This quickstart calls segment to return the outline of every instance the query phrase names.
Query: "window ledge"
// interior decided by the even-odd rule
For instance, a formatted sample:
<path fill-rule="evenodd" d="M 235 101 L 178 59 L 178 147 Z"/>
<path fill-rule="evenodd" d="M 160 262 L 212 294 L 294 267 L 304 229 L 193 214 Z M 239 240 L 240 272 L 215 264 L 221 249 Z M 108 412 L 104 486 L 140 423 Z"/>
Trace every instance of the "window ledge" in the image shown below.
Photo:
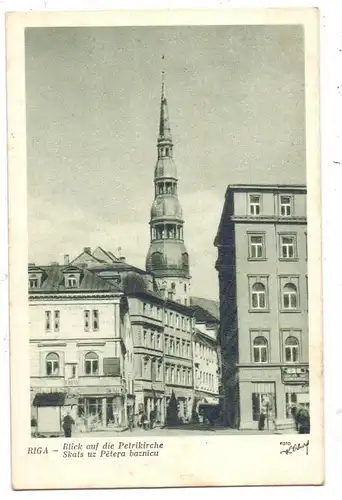
<path fill-rule="evenodd" d="M 251 309 L 251 308 L 247 311 L 250 313 L 269 313 L 270 311 L 270 309 L 269 308 L 261 309 Z"/>
<path fill-rule="evenodd" d="M 267 258 L 265 257 L 259 257 L 261 258 L 255 257 L 250 257 L 249 256 L 248 261 L 267 261 Z"/>
<path fill-rule="evenodd" d="M 282 313 L 288 314 L 289 313 L 300 313 L 303 311 L 300 309 L 285 309 L 281 308 L 280 311 Z"/>
<path fill-rule="evenodd" d="M 284 262 L 298 262 L 299 260 L 299 258 L 297 257 L 293 258 L 289 258 L 279 257 L 279 261 Z"/>

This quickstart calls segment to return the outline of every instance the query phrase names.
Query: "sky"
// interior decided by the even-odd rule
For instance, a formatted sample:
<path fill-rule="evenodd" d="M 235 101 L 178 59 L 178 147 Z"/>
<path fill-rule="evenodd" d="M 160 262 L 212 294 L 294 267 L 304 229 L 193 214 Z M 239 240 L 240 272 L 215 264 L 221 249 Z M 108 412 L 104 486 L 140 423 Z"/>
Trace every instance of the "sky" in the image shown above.
<path fill-rule="evenodd" d="M 215 266 L 217 251 L 213 244 L 223 207 L 225 191 L 229 184 L 243 183 L 256 184 L 305 183 L 305 123 L 303 34 L 300 26 L 175 26 L 171 27 L 130 27 L 30 28 L 26 30 L 26 85 L 29 261 L 41 265 L 56 261 L 63 262 L 64 253 L 76 257 L 84 248 L 100 246 L 117 254 L 119 246 L 128 263 L 144 268 L 149 244 L 149 216 L 154 194 L 153 176 L 157 155 L 156 146 L 160 105 L 162 58 L 163 54 L 169 112 L 179 179 L 178 193 L 184 216 L 184 237 L 190 260 L 193 295 L 218 300 L 218 278 Z"/>

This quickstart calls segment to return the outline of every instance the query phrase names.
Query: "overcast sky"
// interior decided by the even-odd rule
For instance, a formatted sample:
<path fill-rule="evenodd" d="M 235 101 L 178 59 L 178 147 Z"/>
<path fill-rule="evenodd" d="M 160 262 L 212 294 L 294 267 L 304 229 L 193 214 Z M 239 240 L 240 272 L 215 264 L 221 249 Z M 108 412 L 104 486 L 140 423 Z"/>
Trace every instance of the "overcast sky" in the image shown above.
<path fill-rule="evenodd" d="M 218 278 L 214 267 L 217 251 L 213 245 L 224 201 L 225 190 L 230 183 L 305 183 L 304 74 L 303 38 L 300 27 L 270 26 L 221 27 L 34 28 L 26 30 L 27 146 L 28 155 L 29 227 L 29 260 L 41 264 L 62 260 L 65 253 L 74 257 L 86 246 L 95 247 L 99 245 L 116 253 L 119 246 L 129 263 L 143 267 L 149 244 L 149 213 L 153 198 L 153 172 L 155 167 L 161 84 L 161 55 L 165 54 L 166 87 L 179 179 L 179 196 L 185 219 L 184 236 L 190 259 L 193 295 L 218 299 Z"/>

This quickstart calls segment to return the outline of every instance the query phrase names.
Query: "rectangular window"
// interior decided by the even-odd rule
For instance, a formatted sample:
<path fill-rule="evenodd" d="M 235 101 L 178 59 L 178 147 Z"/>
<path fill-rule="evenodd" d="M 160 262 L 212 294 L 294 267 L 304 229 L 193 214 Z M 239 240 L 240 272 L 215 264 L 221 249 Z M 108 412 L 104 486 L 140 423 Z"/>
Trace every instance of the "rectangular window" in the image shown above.
<path fill-rule="evenodd" d="M 176 328 L 179 328 L 180 327 L 179 316 L 180 315 L 176 315 Z"/>
<path fill-rule="evenodd" d="M 285 236 L 280 236 L 280 254 L 281 258 L 286 259 L 292 259 L 296 258 L 296 240 L 295 235 L 283 235 Z"/>
<path fill-rule="evenodd" d="M 288 217 L 292 215 L 292 200 L 291 196 L 287 195 L 281 195 L 280 198 L 280 215 L 286 217 Z"/>
<path fill-rule="evenodd" d="M 250 235 L 249 240 L 249 258 L 254 259 L 260 259 L 265 257 L 264 239 L 264 235 Z"/>
<path fill-rule="evenodd" d="M 59 310 L 55 310 L 54 313 L 54 330 L 55 332 L 59 332 L 60 322 L 60 312 Z"/>
<path fill-rule="evenodd" d="M 90 325 L 90 310 L 84 310 L 84 329 L 85 331 L 89 331 Z"/>
<path fill-rule="evenodd" d="M 95 331 L 99 330 L 99 311 L 97 310 L 93 310 L 93 330 Z"/>
<path fill-rule="evenodd" d="M 45 311 L 45 329 L 46 331 L 50 331 L 51 329 L 51 311 L 49 310 L 47 311 Z"/>
<path fill-rule="evenodd" d="M 154 332 L 151 332 L 151 347 L 154 348 L 155 348 L 154 340 L 155 340 Z"/>
<path fill-rule="evenodd" d="M 156 346 L 158 350 L 159 349 L 161 348 L 160 341 L 160 334 L 157 334 Z"/>
<path fill-rule="evenodd" d="M 145 329 L 143 332 L 143 345 L 146 346 L 147 346 L 147 332 Z"/>
<path fill-rule="evenodd" d="M 170 326 L 174 326 L 173 323 L 173 313 L 170 312 L 170 317 L 169 315 L 170 319 L 170 323 L 169 324 Z"/>
<path fill-rule="evenodd" d="M 260 425 L 263 425 L 263 429 L 267 429 L 267 419 L 274 417 L 276 417 L 275 394 L 267 392 L 268 393 L 259 392 L 261 393 L 252 392 L 252 413 L 254 421 L 259 421 Z"/>
<path fill-rule="evenodd" d="M 257 216 L 260 215 L 261 211 L 261 196 L 259 195 L 252 194 L 250 195 L 249 196 L 249 214 L 253 216 Z"/>

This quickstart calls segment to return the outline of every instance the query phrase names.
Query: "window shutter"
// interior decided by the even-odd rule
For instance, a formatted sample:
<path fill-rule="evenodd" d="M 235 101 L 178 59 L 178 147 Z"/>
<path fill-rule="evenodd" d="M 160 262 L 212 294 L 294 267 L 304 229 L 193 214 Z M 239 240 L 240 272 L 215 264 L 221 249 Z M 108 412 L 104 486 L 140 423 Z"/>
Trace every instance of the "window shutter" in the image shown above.
<path fill-rule="evenodd" d="M 103 361 L 103 371 L 104 375 L 111 376 L 120 376 L 120 358 L 104 358 Z"/>

